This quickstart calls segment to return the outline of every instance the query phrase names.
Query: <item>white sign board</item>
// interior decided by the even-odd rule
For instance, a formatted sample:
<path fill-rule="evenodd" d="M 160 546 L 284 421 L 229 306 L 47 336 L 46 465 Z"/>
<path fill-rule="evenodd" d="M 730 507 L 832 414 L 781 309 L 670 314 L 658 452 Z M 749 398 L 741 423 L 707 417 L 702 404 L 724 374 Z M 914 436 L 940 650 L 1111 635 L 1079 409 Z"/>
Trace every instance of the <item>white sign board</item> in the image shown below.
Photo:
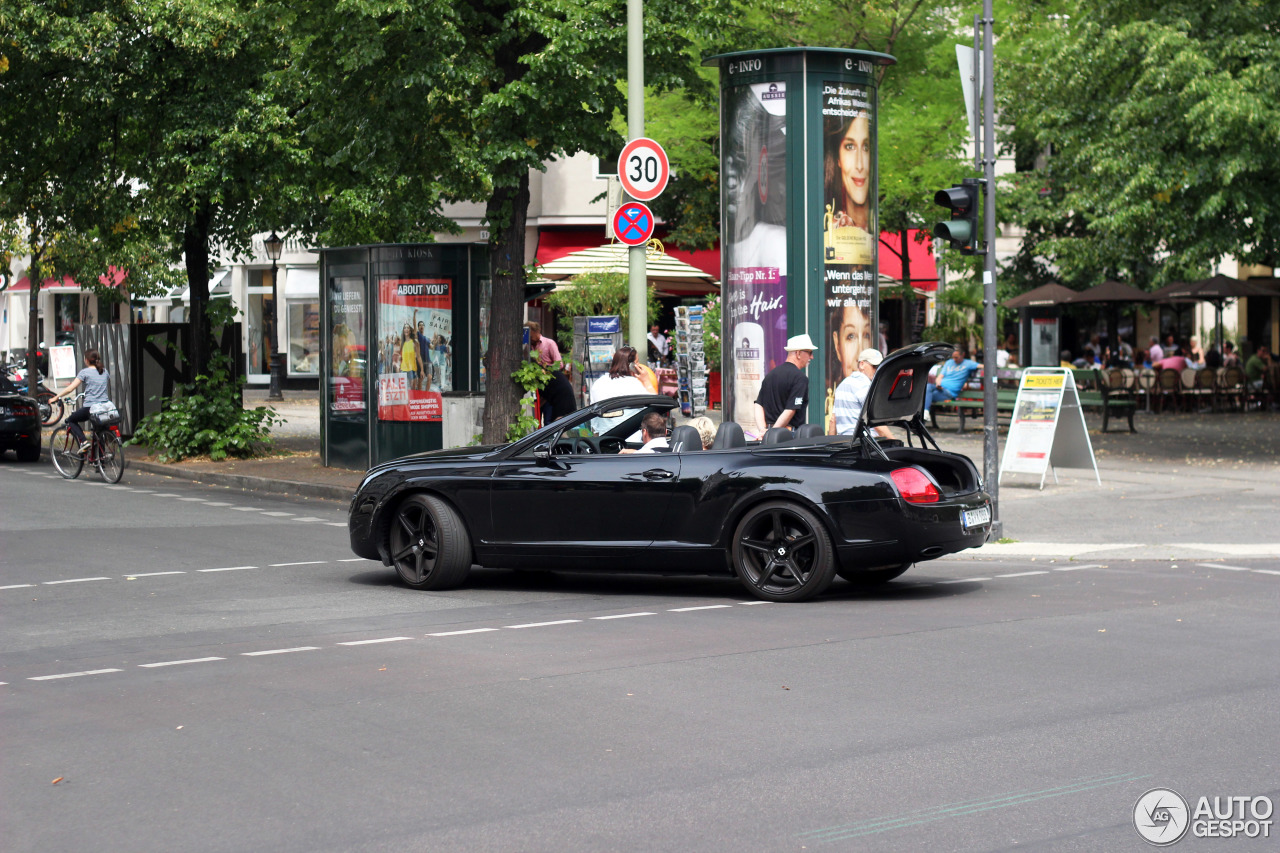
<path fill-rule="evenodd" d="M 50 376 L 56 379 L 65 379 L 74 378 L 78 372 L 75 357 L 75 348 L 71 346 L 54 346 L 49 348 L 49 356 Z"/>
<path fill-rule="evenodd" d="M 981 122 L 982 87 L 983 51 L 977 51 L 977 80 L 974 76 L 974 58 L 975 52 L 971 46 L 956 44 L 956 53 L 962 85 L 962 92 L 969 120 L 971 135 L 977 145 L 978 135 L 978 127 Z"/>
<path fill-rule="evenodd" d="M 655 199 L 664 191 L 669 179 L 669 162 L 665 151 L 661 145 L 654 140 L 642 137 L 631 141 L 623 148 L 618 161 L 618 174 L 623 188 L 632 198 L 643 202 Z"/>
<path fill-rule="evenodd" d="M 1000 482 L 1006 472 L 1039 474 L 1041 489 L 1048 470 L 1056 467 L 1092 468 L 1100 486 L 1101 484 L 1072 371 L 1062 368 L 1027 368 L 1022 375 L 999 472 Z"/>

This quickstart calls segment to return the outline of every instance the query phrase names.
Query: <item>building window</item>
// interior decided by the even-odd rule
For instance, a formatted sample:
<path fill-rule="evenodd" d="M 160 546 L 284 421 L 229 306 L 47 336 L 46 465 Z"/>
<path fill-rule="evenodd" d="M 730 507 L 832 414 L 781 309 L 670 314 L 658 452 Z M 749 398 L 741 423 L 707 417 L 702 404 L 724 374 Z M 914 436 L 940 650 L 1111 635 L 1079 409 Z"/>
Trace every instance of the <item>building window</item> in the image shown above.
<path fill-rule="evenodd" d="M 318 300 L 289 300 L 287 306 L 288 312 L 288 362 L 290 375 L 318 376 L 319 368 L 320 333 L 320 304 Z"/>

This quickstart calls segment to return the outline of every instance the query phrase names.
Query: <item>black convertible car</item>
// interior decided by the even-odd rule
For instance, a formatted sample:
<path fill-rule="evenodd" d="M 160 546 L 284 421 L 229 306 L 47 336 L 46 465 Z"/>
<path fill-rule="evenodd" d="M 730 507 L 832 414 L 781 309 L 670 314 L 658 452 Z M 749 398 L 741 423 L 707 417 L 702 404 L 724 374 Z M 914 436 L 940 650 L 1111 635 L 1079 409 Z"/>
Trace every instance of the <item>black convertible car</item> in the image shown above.
<path fill-rule="evenodd" d="M 8 378 L 0 374 L 0 455 L 7 449 L 14 449 L 20 461 L 38 461 L 41 448 L 41 418 L 36 400 L 21 392 Z"/>
<path fill-rule="evenodd" d="M 671 431 L 669 452 L 636 453 L 636 431 L 648 412 L 667 413 L 678 404 L 667 396 L 633 396 L 596 403 L 508 445 L 462 448 L 417 454 L 371 468 L 353 498 L 348 523 L 355 554 L 393 566 L 407 586 L 439 590 L 463 584 L 473 563 L 491 567 L 736 575 L 755 596 L 770 601 L 801 601 L 825 591 L 836 576 L 868 587 L 897 577 L 916 562 L 983 545 L 991 525 L 991 503 L 969 458 L 939 450 L 921 418 L 929 368 L 953 352 L 950 344 L 922 344 L 892 352 L 877 371 L 855 436 L 826 436 L 813 427 L 770 430 L 759 443 L 746 442 L 738 424 L 722 423 L 711 449 L 704 450 L 696 430 L 682 425 Z M 898 427 L 906 440 L 878 438 L 870 428 L 880 424 Z"/>

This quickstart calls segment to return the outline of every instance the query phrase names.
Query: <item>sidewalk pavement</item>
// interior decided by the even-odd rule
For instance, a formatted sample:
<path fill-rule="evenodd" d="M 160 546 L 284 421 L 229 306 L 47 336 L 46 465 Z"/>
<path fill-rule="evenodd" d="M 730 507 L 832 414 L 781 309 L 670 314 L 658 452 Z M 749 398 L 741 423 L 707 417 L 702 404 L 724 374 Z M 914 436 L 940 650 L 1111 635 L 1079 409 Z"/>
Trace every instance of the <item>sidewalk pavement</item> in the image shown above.
<path fill-rule="evenodd" d="M 1042 491 L 1036 476 L 1007 475 L 997 489 L 1005 540 L 963 553 L 975 557 L 1012 557 L 1054 560 L 1280 558 L 1280 416 L 1267 413 L 1233 414 L 1139 414 L 1134 418 L 1138 432 L 1116 431 L 1101 433 L 1101 416 L 1085 413 L 1101 482 L 1100 487 L 1091 470 L 1063 469 L 1048 476 Z M 128 465 L 136 470 L 252 491 L 348 501 L 365 472 L 321 466 L 317 392 L 287 392 L 285 401 L 271 405 L 288 422 L 276 432 L 276 456 L 216 463 L 202 458 L 163 465 L 132 447 Z M 959 435 L 948 429 L 955 421 L 949 418 L 934 435 L 943 449 L 968 455 L 982 472 L 982 431 L 978 428 Z M 246 392 L 246 406 L 265 405 L 265 392 Z"/>

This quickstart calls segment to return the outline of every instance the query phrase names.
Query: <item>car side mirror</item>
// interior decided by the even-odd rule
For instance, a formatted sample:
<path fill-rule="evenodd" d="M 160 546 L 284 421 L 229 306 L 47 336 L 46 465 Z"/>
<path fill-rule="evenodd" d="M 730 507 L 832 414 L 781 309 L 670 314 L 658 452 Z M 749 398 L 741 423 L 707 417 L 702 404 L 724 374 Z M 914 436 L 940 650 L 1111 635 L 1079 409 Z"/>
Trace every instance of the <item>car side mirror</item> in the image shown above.
<path fill-rule="evenodd" d="M 549 444 L 538 444 L 533 449 L 533 455 L 536 460 L 541 461 L 548 461 L 551 457 L 551 450 Z"/>

